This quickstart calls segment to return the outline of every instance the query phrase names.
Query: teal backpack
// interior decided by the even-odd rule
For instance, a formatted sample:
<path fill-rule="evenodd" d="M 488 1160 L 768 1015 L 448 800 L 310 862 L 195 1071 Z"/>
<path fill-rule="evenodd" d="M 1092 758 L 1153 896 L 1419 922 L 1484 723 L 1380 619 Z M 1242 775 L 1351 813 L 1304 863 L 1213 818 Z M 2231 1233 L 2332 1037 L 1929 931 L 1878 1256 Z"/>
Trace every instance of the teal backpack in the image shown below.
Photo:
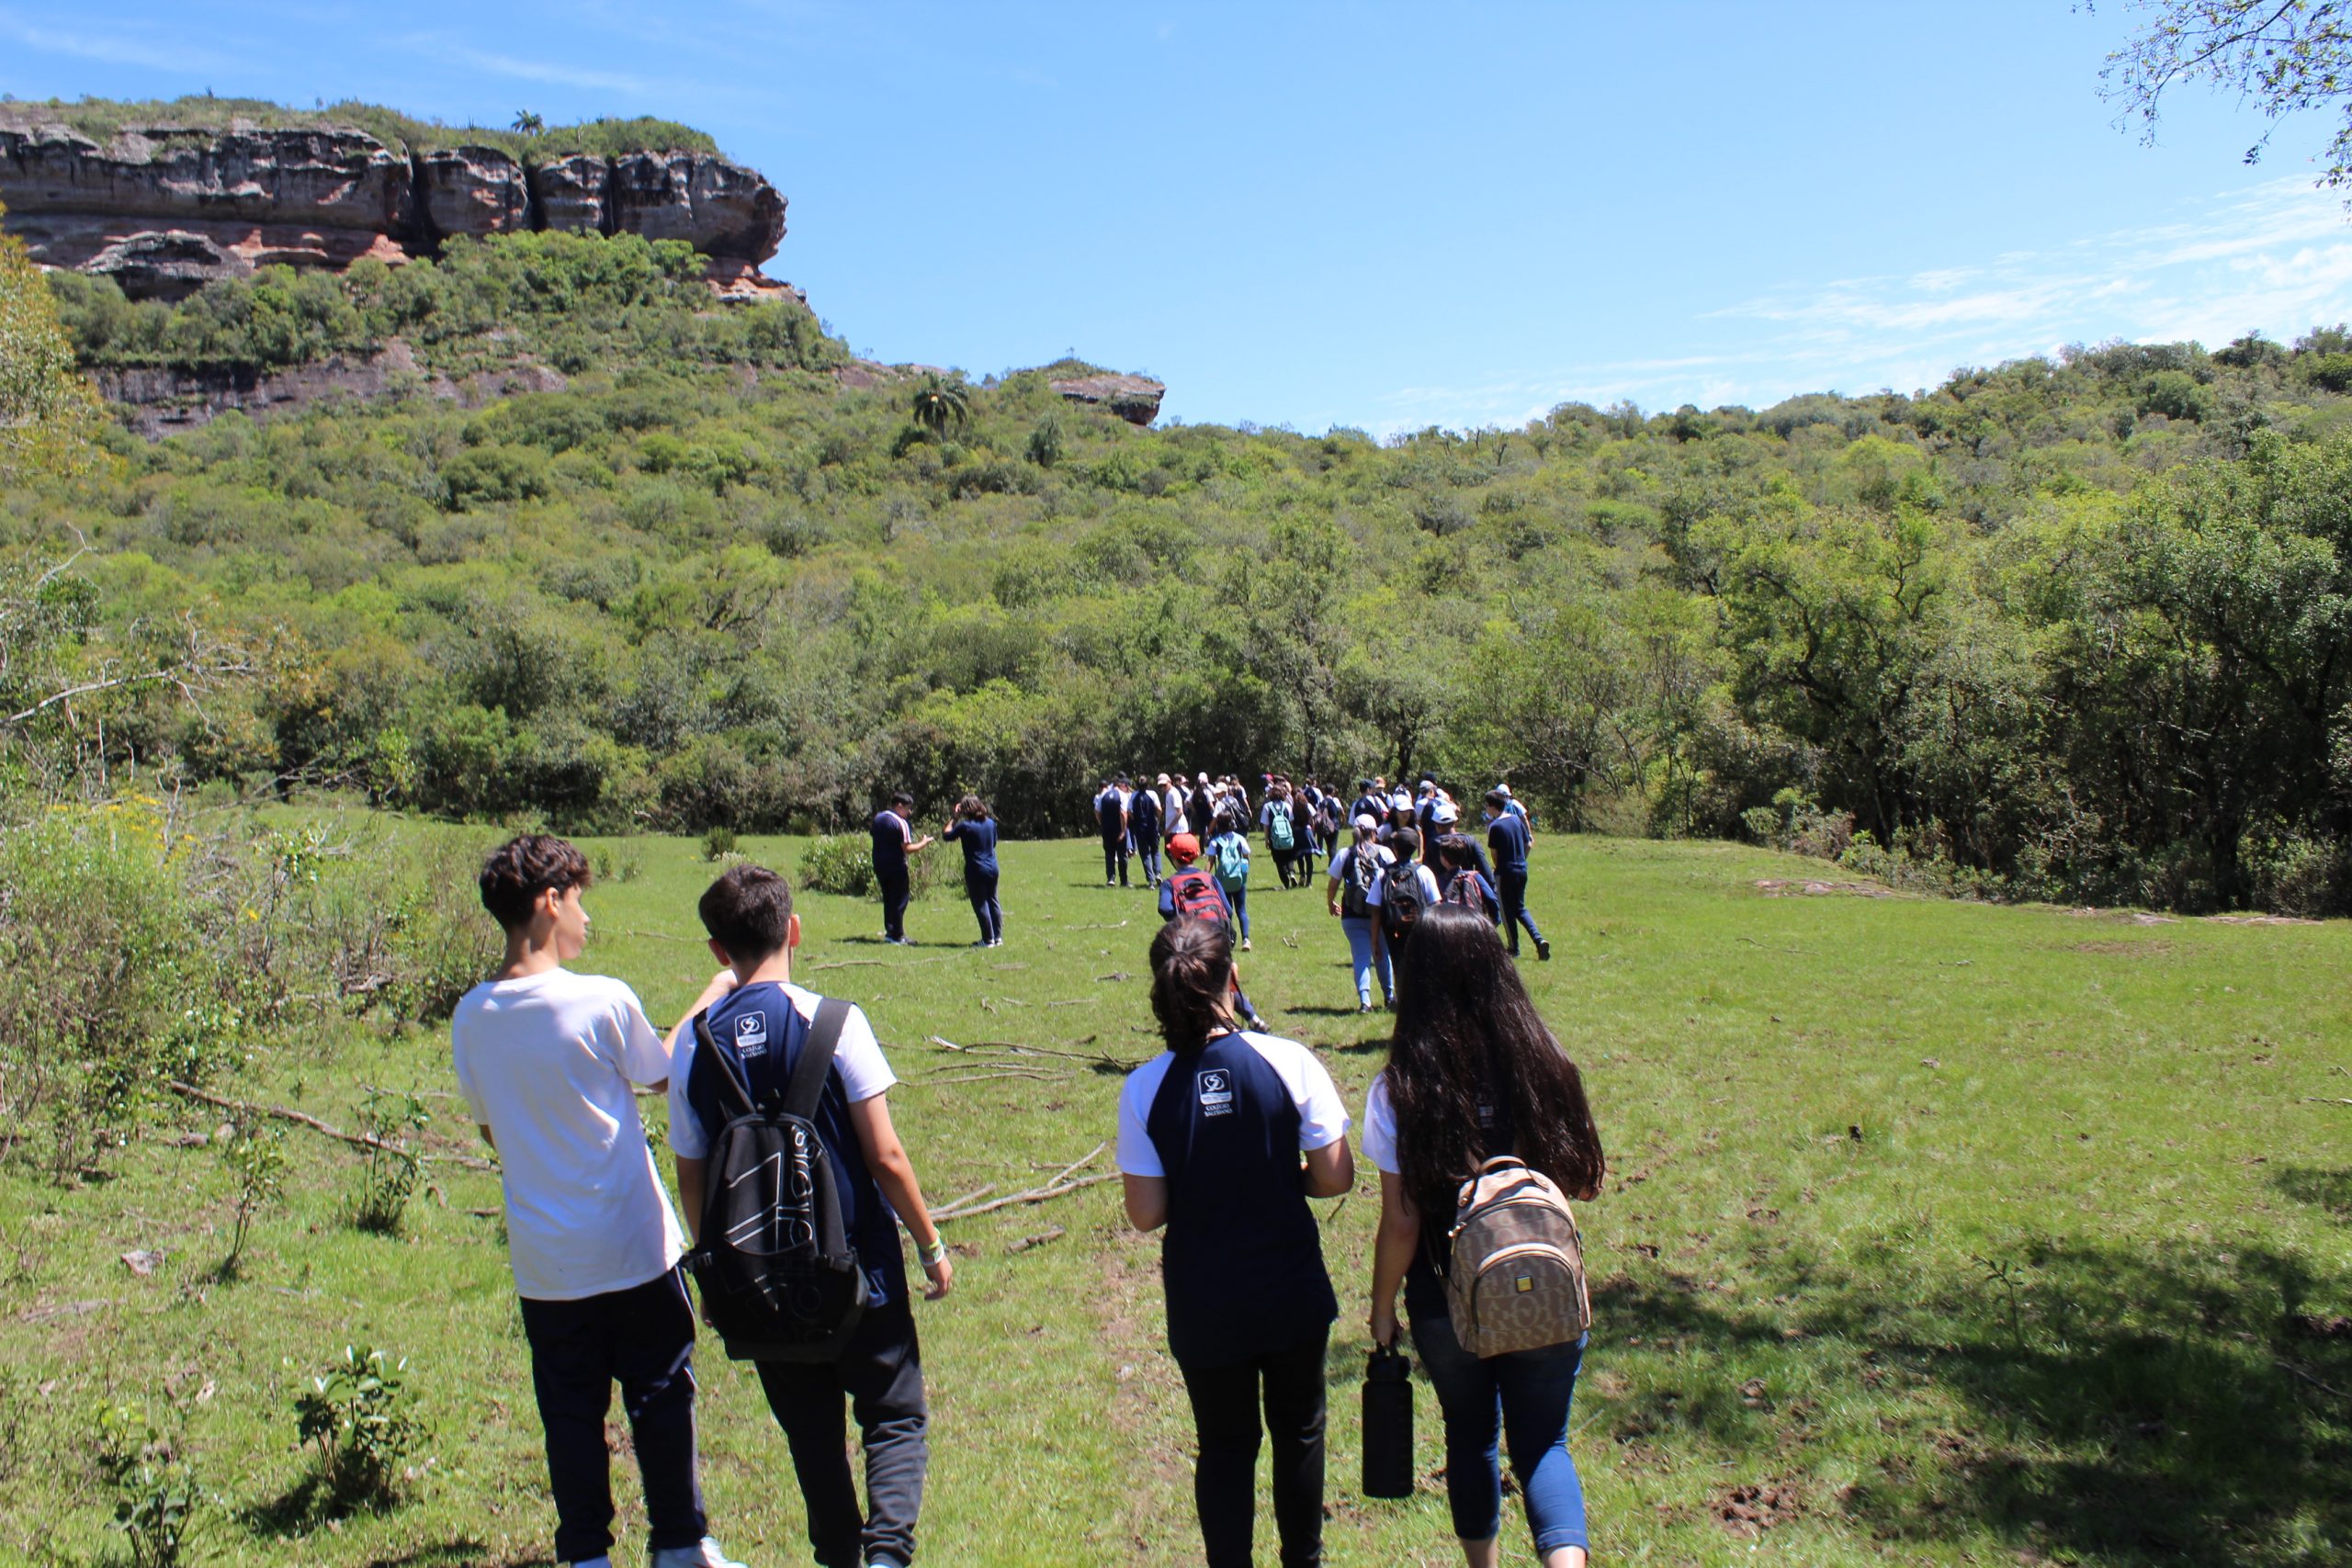
<path fill-rule="evenodd" d="M 1288 852 L 1295 846 L 1295 839 L 1290 807 L 1278 802 L 1269 813 L 1268 827 L 1269 848 L 1278 852 Z"/>
<path fill-rule="evenodd" d="M 1247 841 L 1238 833 L 1229 831 L 1215 840 L 1212 846 L 1215 855 L 1218 879 L 1221 885 L 1227 889 L 1240 888 L 1246 885 L 1249 873 L 1249 852 Z"/>

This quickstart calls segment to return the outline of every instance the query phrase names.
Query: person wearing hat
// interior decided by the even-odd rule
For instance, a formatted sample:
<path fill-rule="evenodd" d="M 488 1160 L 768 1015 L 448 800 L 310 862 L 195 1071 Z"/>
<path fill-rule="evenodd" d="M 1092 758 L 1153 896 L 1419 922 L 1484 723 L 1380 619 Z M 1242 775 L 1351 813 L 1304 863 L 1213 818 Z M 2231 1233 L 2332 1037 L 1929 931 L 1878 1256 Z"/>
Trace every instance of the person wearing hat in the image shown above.
<path fill-rule="evenodd" d="M 1230 934 L 1235 925 L 1234 907 L 1211 872 L 1195 864 L 1202 848 L 1199 839 L 1190 832 L 1171 837 L 1167 849 L 1172 870 L 1159 886 L 1159 908 L 1164 921 L 1188 917 L 1222 924 Z M 1251 1029 L 1262 1032 L 1268 1028 L 1242 990 L 1238 969 L 1234 973 L 1232 996 L 1237 1012 Z"/>

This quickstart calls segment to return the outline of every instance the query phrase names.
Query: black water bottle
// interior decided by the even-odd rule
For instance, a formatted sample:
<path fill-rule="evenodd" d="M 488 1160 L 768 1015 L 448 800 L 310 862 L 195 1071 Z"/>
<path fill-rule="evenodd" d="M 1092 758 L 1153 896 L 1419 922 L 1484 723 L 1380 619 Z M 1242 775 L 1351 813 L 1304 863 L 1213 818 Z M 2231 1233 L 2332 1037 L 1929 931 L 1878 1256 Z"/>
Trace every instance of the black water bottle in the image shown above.
<path fill-rule="evenodd" d="M 1363 1393 L 1363 1492 L 1367 1497 L 1399 1498 L 1410 1496 L 1414 1488 L 1413 1393 L 1409 1360 L 1394 1347 L 1375 1347 L 1369 1359 Z"/>

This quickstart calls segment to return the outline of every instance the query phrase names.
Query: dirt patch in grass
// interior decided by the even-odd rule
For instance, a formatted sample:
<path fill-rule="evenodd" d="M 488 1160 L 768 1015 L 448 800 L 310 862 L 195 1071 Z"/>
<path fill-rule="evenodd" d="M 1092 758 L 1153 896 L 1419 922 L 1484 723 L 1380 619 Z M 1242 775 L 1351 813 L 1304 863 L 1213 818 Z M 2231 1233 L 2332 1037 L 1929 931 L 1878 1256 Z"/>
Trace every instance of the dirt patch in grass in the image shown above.
<path fill-rule="evenodd" d="M 2134 941 L 2109 939 L 2069 944 L 2067 950 L 2077 953 L 2103 955 L 2142 957 L 2167 956 L 2174 951 L 2173 943 L 2165 940 L 2156 939 Z"/>
<path fill-rule="evenodd" d="M 1755 1539 L 1768 1529 L 1794 1521 L 1805 1511 L 1796 1488 L 1778 1482 L 1738 1484 L 1714 1495 L 1711 1510 L 1728 1531 L 1744 1539 Z"/>
<path fill-rule="evenodd" d="M 1897 896 L 1894 890 L 1879 885 L 1855 882 L 1768 878 L 1758 880 L 1754 885 L 1756 890 L 1768 897 L 1809 896 L 1843 896 L 1889 899 Z"/>

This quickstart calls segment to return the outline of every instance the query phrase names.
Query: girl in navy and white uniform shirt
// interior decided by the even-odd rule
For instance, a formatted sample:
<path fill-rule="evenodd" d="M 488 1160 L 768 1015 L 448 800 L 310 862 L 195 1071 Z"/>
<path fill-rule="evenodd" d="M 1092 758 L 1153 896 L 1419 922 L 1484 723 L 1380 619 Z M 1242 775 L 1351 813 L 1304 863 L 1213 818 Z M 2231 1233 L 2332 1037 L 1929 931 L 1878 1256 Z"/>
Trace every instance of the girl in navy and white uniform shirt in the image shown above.
<path fill-rule="evenodd" d="M 1250 1568 L 1261 1419 L 1272 1438 L 1272 1496 L 1284 1568 L 1311 1568 L 1321 1562 L 1326 1344 L 1337 1309 L 1308 1198 L 1344 1194 L 1353 1183 L 1348 1117 L 1329 1073 L 1303 1044 L 1240 1028 L 1233 1016 L 1235 970 L 1230 932 L 1214 922 L 1178 917 L 1152 940 L 1152 1004 L 1170 1050 L 1128 1077 L 1120 1098 L 1118 1156 L 1129 1218 L 1142 1231 L 1167 1225 L 1162 1259 L 1170 1341 L 1193 1407 L 1199 1443 L 1194 1492 L 1209 1568 Z"/>

